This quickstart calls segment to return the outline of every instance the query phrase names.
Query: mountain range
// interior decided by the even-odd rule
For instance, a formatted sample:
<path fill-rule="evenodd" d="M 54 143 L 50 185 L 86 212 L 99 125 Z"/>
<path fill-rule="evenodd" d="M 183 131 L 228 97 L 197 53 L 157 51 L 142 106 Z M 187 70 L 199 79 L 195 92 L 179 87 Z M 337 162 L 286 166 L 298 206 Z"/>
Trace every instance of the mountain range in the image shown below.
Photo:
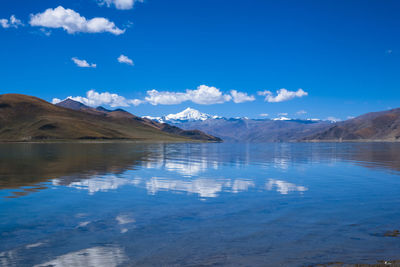
<path fill-rule="evenodd" d="M 369 113 L 343 122 L 330 121 L 326 121 L 315 119 L 294 119 L 283 117 L 268 119 L 230 118 L 206 114 L 192 108 L 188 108 L 183 111 L 176 114 L 171 114 L 161 117 L 155 117 L 145 116 L 145 118 L 162 123 L 168 123 L 179 127 L 186 130 L 191 130 L 196 129 L 221 138 L 225 141 L 230 142 L 293 142 L 297 141 L 308 142 L 330 142 L 353 141 L 400 141 L 400 109 L 394 109 L 386 111 Z"/>
<path fill-rule="evenodd" d="M 102 107 L 92 108 L 73 100 L 68 99 L 56 105 L 54 105 L 43 100 L 35 97 L 17 94 L 4 94 L 0 96 L 0 141 L 35 141 L 39 140 L 43 141 L 60 140 L 114 140 L 169 141 L 188 141 L 192 140 L 211 141 L 222 141 L 220 139 L 197 130 L 186 131 L 174 126 L 166 124 L 161 124 L 147 119 L 143 119 L 121 109 L 113 110 L 109 110 Z"/>
<path fill-rule="evenodd" d="M 176 114 L 170 114 L 162 117 L 136 116 L 122 109 L 111 110 L 103 107 L 92 108 L 70 98 L 54 105 L 36 97 L 16 94 L 5 94 L 0 96 L 0 141 L 32 141 L 71 140 L 119 140 L 164 141 L 186 141 L 195 140 L 217 142 L 223 141 L 232 142 L 331 142 L 356 141 L 386 141 L 395 142 L 400 141 L 400 109 L 394 109 L 385 111 L 368 113 L 349 120 L 340 122 L 326 121 L 314 119 L 293 119 L 285 117 L 270 119 L 228 118 L 206 114 L 192 108 L 188 108 Z"/>
<path fill-rule="evenodd" d="M 217 136 L 228 142 L 289 142 L 298 140 L 312 135 L 327 129 L 334 124 L 330 121 L 324 121 L 313 119 L 293 119 L 282 117 L 271 119 L 250 119 L 246 117 L 227 118 L 219 116 L 206 114 L 192 108 L 188 108 L 183 111 L 176 114 L 171 114 L 161 117 L 153 117 L 147 116 L 143 117 L 157 122 L 174 125 L 186 130 L 195 129 Z"/>

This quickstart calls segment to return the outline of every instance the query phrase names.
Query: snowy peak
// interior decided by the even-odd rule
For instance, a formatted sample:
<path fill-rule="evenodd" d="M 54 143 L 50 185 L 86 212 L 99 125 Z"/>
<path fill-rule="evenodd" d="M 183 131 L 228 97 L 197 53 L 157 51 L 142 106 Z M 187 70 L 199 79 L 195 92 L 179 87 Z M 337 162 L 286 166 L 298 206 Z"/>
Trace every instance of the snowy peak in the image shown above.
<path fill-rule="evenodd" d="M 189 107 L 181 112 L 174 114 L 170 114 L 166 116 L 161 117 L 157 117 L 145 116 L 143 117 L 149 119 L 162 123 L 175 123 L 191 121 L 204 121 L 208 119 L 215 119 L 222 118 L 218 116 L 214 116 L 204 113 L 203 113 L 195 109 Z"/>
<path fill-rule="evenodd" d="M 277 121 L 289 121 L 293 119 L 287 117 L 281 116 L 283 117 L 280 117 L 272 119 L 272 120 Z"/>
<path fill-rule="evenodd" d="M 168 121 L 178 120 L 181 121 L 195 121 L 199 120 L 203 121 L 213 117 L 212 116 L 201 112 L 195 109 L 193 109 L 189 107 L 183 111 L 176 114 L 170 114 L 165 117 Z"/>

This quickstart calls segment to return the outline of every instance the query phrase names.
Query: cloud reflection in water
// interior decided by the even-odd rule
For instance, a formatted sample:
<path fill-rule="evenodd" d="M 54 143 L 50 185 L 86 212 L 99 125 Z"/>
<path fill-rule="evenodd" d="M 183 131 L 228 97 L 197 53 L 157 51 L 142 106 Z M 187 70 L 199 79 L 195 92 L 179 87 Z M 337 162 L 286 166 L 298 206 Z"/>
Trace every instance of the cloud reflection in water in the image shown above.
<path fill-rule="evenodd" d="M 213 198 L 218 197 L 219 193 L 224 192 L 238 193 L 248 191 L 252 188 L 258 188 L 254 180 L 239 178 L 235 179 L 221 178 L 209 178 L 181 179 L 166 177 L 160 177 L 142 178 L 136 177 L 133 179 L 123 178 L 119 178 L 113 175 L 108 176 L 97 177 L 80 181 L 75 181 L 65 186 L 82 190 L 87 190 L 91 194 L 98 192 L 104 192 L 117 189 L 123 186 L 130 185 L 141 188 L 145 188 L 148 194 L 154 195 L 160 192 L 166 191 L 175 192 L 185 192 L 189 194 L 196 194 L 202 198 Z M 285 195 L 291 192 L 299 192 L 303 193 L 309 189 L 303 186 L 299 186 L 282 180 L 269 179 L 264 188 L 258 185 L 259 188 L 270 191 L 274 189 L 281 194 Z M 55 185 L 61 185 L 56 179 L 53 183 Z"/>
<path fill-rule="evenodd" d="M 274 189 L 278 192 L 283 195 L 287 195 L 289 192 L 293 192 L 297 191 L 302 193 L 308 190 L 308 188 L 303 186 L 299 186 L 292 183 L 287 182 L 282 180 L 269 179 L 268 183 L 266 184 L 266 188 L 269 192 L 270 191 Z"/>
<path fill-rule="evenodd" d="M 63 267 L 71 266 L 78 267 L 111 267 L 120 265 L 128 260 L 128 259 L 124 252 L 121 248 L 117 247 L 91 247 L 93 248 L 84 249 L 79 251 L 73 252 L 59 256 L 53 260 L 34 266 L 37 267 L 48 266 Z"/>

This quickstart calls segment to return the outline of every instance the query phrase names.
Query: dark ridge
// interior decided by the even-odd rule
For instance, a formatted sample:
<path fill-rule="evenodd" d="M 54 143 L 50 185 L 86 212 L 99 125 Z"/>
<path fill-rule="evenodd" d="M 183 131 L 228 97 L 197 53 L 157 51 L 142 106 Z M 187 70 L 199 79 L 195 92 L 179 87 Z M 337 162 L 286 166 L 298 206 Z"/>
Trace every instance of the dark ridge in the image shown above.
<path fill-rule="evenodd" d="M 51 139 L 51 137 L 43 135 L 37 135 L 39 136 L 35 136 L 31 139 L 36 140 L 46 140 Z"/>
<path fill-rule="evenodd" d="M 112 111 L 126 112 L 128 112 L 123 109 L 119 108 Z"/>
<path fill-rule="evenodd" d="M 79 139 L 86 140 L 107 140 L 112 138 L 102 137 L 86 136 L 82 136 L 84 137 L 80 137 Z"/>
<path fill-rule="evenodd" d="M 96 109 L 96 110 L 106 112 L 112 112 L 112 110 L 107 109 L 101 106 L 98 106 Z"/>
<path fill-rule="evenodd" d="M 38 129 L 41 130 L 52 130 L 57 128 L 58 127 L 53 124 L 46 124 L 42 126 Z"/>
<path fill-rule="evenodd" d="M 12 107 L 8 104 L 4 103 L 0 103 L 0 108 L 7 108 Z"/>

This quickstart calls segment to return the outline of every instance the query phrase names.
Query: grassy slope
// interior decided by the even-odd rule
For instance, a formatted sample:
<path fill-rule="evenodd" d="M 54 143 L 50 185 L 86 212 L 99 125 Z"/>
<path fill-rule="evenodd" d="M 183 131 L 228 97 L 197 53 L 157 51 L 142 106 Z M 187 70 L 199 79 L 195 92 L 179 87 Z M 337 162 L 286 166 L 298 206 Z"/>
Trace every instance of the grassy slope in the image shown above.
<path fill-rule="evenodd" d="M 105 117 L 55 106 L 45 101 L 35 97 L 15 94 L 6 94 L 0 96 L 0 141 L 62 140 L 91 139 L 122 139 L 139 140 L 162 141 L 187 141 L 191 139 L 181 137 L 163 132 L 158 129 L 149 126 L 141 122 L 126 118 L 119 118 Z"/>

